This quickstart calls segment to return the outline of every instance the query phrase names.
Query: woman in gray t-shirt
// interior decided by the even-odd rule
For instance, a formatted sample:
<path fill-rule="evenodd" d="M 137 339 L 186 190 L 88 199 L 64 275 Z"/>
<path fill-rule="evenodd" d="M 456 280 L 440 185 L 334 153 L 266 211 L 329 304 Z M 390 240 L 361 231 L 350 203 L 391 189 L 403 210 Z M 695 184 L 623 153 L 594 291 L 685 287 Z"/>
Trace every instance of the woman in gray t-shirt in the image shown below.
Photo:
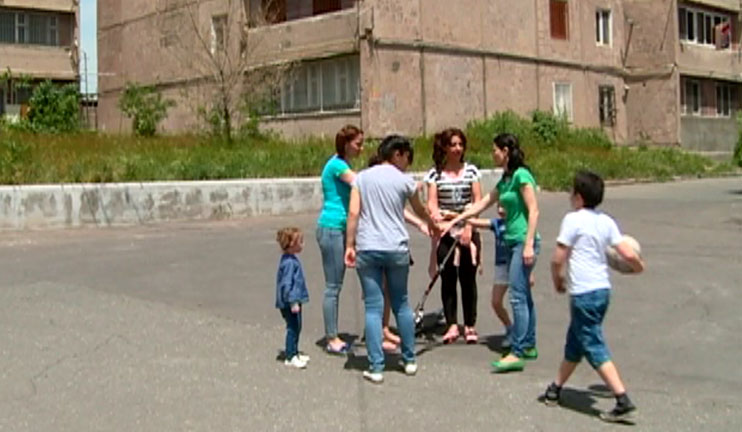
<path fill-rule="evenodd" d="M 439 230 L 417 195 L 415 181 L 404 172 L 412 161 L 413 151 L 410 140 L 393 134 L 383 140 L 378 150 L 383 162 L 359 173 L 352 185 L 347 222 L 345 264 L 349 267 L 356 267 L 364 294 L 365 312 L 365 333 L 369 362 L 369 370 L 364 372 L 364 377 L 372 382 L 379 383 L 383 381 L 384 355 L 382 348 L 382 317 L 384 298 L 382 283 L 383 277 L 387 280 L 392 310 L 395 315 L 402 341 L 401 348 L 405 374 L 414 375 L 417 370 L 414 347 L 414 317 L 408 302 L 407 284 L 409 271 L 409 236 L 405 227 L 404 212 L 405 205 L 408 200 L 414 211 L 427 222 L 433 232 Z"/>

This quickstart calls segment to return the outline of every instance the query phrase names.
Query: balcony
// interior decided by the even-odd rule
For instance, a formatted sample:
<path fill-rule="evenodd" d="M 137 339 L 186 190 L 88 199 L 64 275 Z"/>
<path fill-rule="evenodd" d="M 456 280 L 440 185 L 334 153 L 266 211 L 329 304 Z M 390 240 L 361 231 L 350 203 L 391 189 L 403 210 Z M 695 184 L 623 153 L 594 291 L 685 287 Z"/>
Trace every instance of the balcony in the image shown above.
<path fill-rule="evenodd" d="M 357 30 L 358 22 L 356 9 L 347 9 L 336 12 L 305 18 L 288 21 L 282 23 L 249 29 L 248 34 L 251 56 L 251 63 L 256 64 L 274 63 L 332 56 L 340 54 L 351 53 L 357 51 Z"/>

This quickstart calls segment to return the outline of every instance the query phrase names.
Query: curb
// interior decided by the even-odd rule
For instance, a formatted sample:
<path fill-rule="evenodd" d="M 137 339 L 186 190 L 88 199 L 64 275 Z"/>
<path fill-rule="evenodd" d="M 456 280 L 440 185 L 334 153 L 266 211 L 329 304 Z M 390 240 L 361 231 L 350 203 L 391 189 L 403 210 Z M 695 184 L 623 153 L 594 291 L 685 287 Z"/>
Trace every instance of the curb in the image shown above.
<path fill-rule="evenodd" d="M 673 176 L 667 179 L 647 178 L 614 179 L 605 181 L 605 186 L 621 186 L 638 184 L 657 183 L 662 183 L 683 181 L 707 179 L 712 178 L 723 178 L 742 177 L 742 169 L 734 172 L 722 173 L 706 176 L 691 175 L 687 176 Z"/>
<path fill-rule="evenodd" d="M 34 185 L 0 186 L 0 230 L 50 229 L 86 227 L 105 227 L 142 225 L 174 221 L 242 219 L 257 216 L 287 215 L 320 211 L 322 204 L 322 189 L 319 177 L 305 178 L 281 178 L 242 180 L 124 183 Z M 483 188 L 491 188 L 501 176 L 501 169 L 491 170 L 481 170 Z M 424 173 L 410 173 L 416 180 L 420 180 Z"/>

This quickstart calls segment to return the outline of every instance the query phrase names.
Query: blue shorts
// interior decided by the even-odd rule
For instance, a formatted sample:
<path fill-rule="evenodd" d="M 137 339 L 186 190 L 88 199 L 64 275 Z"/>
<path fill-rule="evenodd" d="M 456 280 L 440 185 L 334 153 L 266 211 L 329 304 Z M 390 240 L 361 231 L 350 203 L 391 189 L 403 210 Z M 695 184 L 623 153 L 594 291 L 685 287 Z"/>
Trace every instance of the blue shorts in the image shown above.
<path fill-rule="evenodd" d="M 564 354 L 565 360 L 576 363 L 584 356 L 593 368 L 597 369 L 602 364 L 611 360 L 611 355 L 603 337 L 602 324 L 610 302 L 610 289 L 600 289 L 592 292 L 570 296 L 570 311 L 571 319 L 566 339 Z"/>

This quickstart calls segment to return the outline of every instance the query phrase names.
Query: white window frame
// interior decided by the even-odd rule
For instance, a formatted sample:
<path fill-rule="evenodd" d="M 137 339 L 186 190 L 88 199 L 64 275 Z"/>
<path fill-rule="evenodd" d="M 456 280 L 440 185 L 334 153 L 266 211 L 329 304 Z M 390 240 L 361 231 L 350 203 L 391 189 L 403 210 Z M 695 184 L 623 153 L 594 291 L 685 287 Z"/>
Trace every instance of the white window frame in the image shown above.
<path fill-rule="evenodd" d="M 609 9 L 596 9 L 596 44 L 599 46 L 612 46 L 612 35 L 613 31 L 612 22 L 612 11 Z M 607 21 L 607 26 L 603 24 L 606 19 Z M 607 28 L 607 34 L 603 31 Z"/>
<path fill-rule="evenodd" d="M 701 85 L 700 81 L 694 79 L 684 78 L 682 89 L 684 103 L 682 107 L 682 113 L 686 115 L 696 116 L 700 116 L 702 112 L 702 98 Z M 694 102 L 697 101 L 698 110 L 697 110 L 690 104 L 688 90 L 689 85 L 696 90 L 694 97 Z"/>
<path fill-rule="evenodd" d="M 211 53 L 216 54 L 219 52 L 225 52 L 226 50 L 228 26 L 228 14 L 219 14 L 211 16 Z M 221 46 L 218 38 L 217 29 L 218 24 L 221 24 Z"/>
<path fill-rule="evenodd" d="M 567 82 L 553 82 L 553 110 L 555 115 L 561 115 L 566 114 L 566 119 L 571 122 L 572 122 L 574 118 L 573 95 L 573 87 L 571 83 Z M 560 107 L 557 102 L 557 88 L 567 89 L 567 102 L 565 107 Z"/>
<path fill-rule="evenodd" d="M 48 15 L 48 26 L 47 30 L 48 32 L 47 37 L 47 41 L 50 46 L 59 46 L 59 33 L 58 29 L 59 27 L 58 23 L 59 21 L 57 15 Z"/>
<path fill-rule="evenodd" d="M 616 105 L 615 86 L 608 84 L 598 86 L 599 105 L 598 105 L 599 117 L 601 126 L 614 127 L 616 122 Z M 603 119 L 600 119 L 602 115 Z"/>
<path fill-rule="evenodd" d="M 717 117 L 727 118 L 731 117 L 733 112 L 732 105 L 732 86 L 728 84 L 720 82 L 716 82 L 716 98 L 717 96 L 716 105 L 716 113 Z"/>
<path fill-rule="evenodd" d="M 360 56 L 352 55 L 310 62 L 300 65 L 291 78 L 281 86 L 279 115 L 290 115 L 308 113 L 323 113 L 350 110 L 360 108 Z M 325 86 L 324 73 L 331 68 L 334 69 L 334 87 L 335 101 L 325 101 L 324 84 Z M 304 108 L 295 108 L 295 89 L 298 79 L 306 80 L 303 86 L 307 90 L 306 98 L 308 106 Z M 358 75 L 355 81 L 357 87 L 353 89 L 353 73 L 357 70 Z M 331 102 L 342 107 L 327 108 Z M 353 62 L 358 63 L 358 68 L 354 68 Z M 346 98 L 340 99 L 344 93 Z"/>
<path fill-rule="evenodd" d="M 15 25 L 16 39 L 15 43 L 20 44 L 27 44 L 29 39 L 29 18 L 28 14 L 16 12 L 16 21 Z M 23 37 L 21 37 L 21 29 L 23 32 Z"/>
<path fill-rule="evenodd" d="M 706 47 L 715 47 L 715 29 L 718 24 L 729 22 L 731 23 L 731 16 L 702 9 L 684 5 L 679 7 L 678 15 L 679 17 L 681 9 L 685 11 L 686 27 L 685 34 L 680 33 L 680 23 L 678 23 L 679 39 L 683 42 Z M 706 41 L 707 31 L 706 26 L 708 21 L 711 26 L 711 41 Z M 688 38 L 688 29 L 692 26 L 693 34 L 693 38 Z M 699 29 L 699 14 L 703 15 L 702 24 Z M 689 14 L 693 17 L 689 22 L 688 18 Z M 705 36 L 699 37 L 702 31 Z M 731 49 L 731 42 L 729 47 L 724 49 Z"/>

